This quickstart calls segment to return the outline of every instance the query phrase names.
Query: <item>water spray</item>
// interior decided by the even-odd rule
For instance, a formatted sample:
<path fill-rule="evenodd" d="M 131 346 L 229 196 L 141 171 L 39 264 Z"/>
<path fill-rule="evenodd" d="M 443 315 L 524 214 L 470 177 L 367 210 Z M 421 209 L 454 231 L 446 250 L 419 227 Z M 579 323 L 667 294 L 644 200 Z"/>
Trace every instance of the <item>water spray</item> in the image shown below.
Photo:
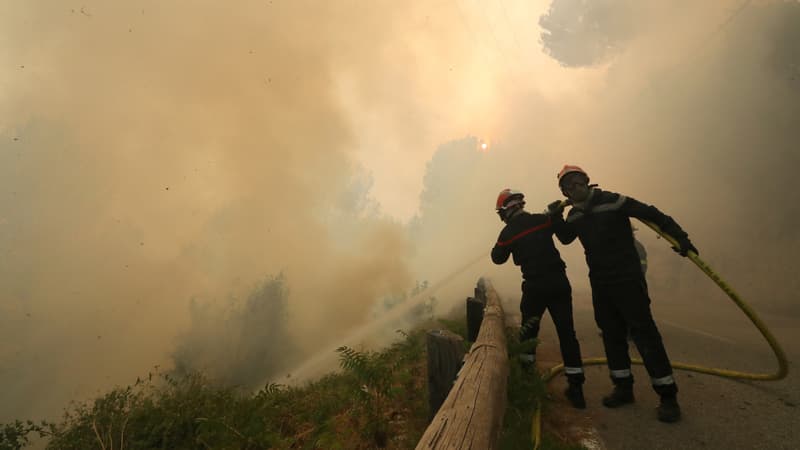
<path fill-rule="evenodd" d="M 336 356 L 336 349 L 345 346 L 355 346 L 371 335 L 384 328 L 391 322 L 401 318 L 415 307 L 421 304 L 434 293 L 451 282 L 459 275 L 478 263 L 487 259 L 489 255 L 484 252 L 459 267 L 441 279 L 430 285 L 424 290 L 389 310 L 374 320 L 355 329 L 348 335 L 338 340 L 336 344 L 329 345 L 308 358 L 298 366 L 281 377 L 274 378 L 273 382 L 286 382 L 288 378 L 292 383 L 299 383 L 310 379 L 320 374 L 325 370 L 331 367 L 333 361 Z"/>

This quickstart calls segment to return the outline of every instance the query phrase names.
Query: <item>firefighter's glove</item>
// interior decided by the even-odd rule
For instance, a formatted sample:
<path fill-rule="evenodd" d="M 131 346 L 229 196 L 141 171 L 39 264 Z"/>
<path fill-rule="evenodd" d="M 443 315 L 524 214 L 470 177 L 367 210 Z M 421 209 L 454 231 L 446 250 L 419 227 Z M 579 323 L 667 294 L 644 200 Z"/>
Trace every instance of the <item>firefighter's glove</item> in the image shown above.
<path fill-rule="evenodd" d="M 696 248 L 688 238 L 689 237 L 678 238 L 677 240 L 679 247 L 674 247 L 672 248 L 682 256 L 686 257 L 689 251 L 693 252 L 697 255 L 699 255 L 699 251 Z"/>
<path fill-rule="evenodd" d="M 561 200 L 557 200 L 549 204 L 548 204 L 546 212 L 550 216 L 559 218 L 563 216 L 564 204 Z"/>

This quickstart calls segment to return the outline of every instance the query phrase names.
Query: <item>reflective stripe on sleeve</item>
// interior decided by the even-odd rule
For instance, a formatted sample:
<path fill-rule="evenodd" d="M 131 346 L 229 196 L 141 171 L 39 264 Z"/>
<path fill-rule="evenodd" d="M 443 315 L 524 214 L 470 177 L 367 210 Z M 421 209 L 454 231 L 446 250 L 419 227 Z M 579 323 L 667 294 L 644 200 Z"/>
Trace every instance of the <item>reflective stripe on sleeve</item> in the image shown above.
<path fill-rule="evenodd" d="M 595 206 L 591 211 L 594 213 L 604 212 L 611 211 L 615 211 L 621 208 L 624 203 L 627 199 L 627 197 L 623 195 L 619 195 L 619 198 L 613 203 L 606 203 Z"/>
<path fill-rule="evenodd" d="M 578 374 L 583 373 L 583 368 L 581 367 L 567 367 L 565 366 L 564 370 L 567 375 Z"/>
<path fill-rule="evenodd" d="M 621 370 L 611 370 L 611 377 L 614 378 L 627 378 L 631 376 L 631 370 L 629 369 L 625 369 Z"/>

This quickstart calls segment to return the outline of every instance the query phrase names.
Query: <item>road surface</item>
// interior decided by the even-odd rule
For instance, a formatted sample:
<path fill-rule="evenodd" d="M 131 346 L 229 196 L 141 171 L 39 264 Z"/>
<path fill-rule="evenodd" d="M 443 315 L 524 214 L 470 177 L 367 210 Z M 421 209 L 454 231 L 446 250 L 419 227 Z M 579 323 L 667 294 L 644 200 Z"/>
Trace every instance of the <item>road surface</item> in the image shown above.
<path fill-rule="evenodd" d="M 657 422 L 655 409 L 659 399 L 649 386 L 649 377 L 642 366 L 634 366 L 636 403 L 617 409 L 604 409 L 599 400 L 612 389 L 607 369 L 604 365 L 588 367 L 585 389 L 588 406 L 585 412 L 567 411 L 568 420 L 583 421 L 597 430 L 606 448 L 610 450 L 733 449 L 800 449 L 800 374 L 792 362 L 800 360 L 800 319 L 796 314 L 779 316 L 759 314 L 783 347 L 789 360 L 789 376 L 781 381 L 760 382 L 738 381 L 684 371 L 676 371 L 683 420 L 675 424 Z M 702 305 L 709 312 L 699 313 L 696 306 L 687 301 L 682 304 L 653 304 L 654 316 L 664 339 L 671 360 L 739 371 L 772 373 L 777 369 L 777 363 L 767 343 L 732 302 Z M 576 294 L 574 316 L 584 358 L 605 356 L 588 298 Z M 549 366 L 551 359 L 558 363 L 557 341 L 551 319 L 545 317 L 540 335 L 540 365 Z M 556 409 L 569 408 L 561 398 L 565 380 L 560 376 L 550 383 Z M 632 344 L 632 356 L 639 356 Z"/>

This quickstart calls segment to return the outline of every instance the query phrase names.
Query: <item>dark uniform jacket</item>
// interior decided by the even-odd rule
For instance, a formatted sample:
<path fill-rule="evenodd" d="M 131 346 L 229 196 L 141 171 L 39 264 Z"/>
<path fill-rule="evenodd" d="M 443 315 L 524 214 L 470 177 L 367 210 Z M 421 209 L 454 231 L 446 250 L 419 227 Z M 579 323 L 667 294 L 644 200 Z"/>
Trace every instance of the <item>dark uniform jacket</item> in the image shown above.
<path fill-rule="evenodd" d="M 552 237 L 555 232 L 563 242 L 561 234 L 564 224 L 563 220 L 554 221 L 549 215 L 541 214 L 533 214 L 523 211 L 511 219 L 501 231 L 497 242 L 493 248 L 491 254 L 493 262 L 497 264 L 504 264 L 512 254 L 514 264 L 521 267 L 524 280 L 538 279 L 550 275 L 564 273 L 566 267 L 555 246 Z"/>
<path fill-rule="evenodd" d="M 686 238 L 687 234 L 672 218 L 664 214 L 654 207 L 617 193 L 605 191 L 595 188 L 588 202 L 580 207 L 576 205 L 568 213 L 563 233 L 565 243 L 572 242 L 577 236 L 583 245 L 592 283 L 610 283 L 641 278 L 642 274 L 641 260 L 634 243 L 634 238 L 629 217 L 633 217 L 655 223 L 663 231 L 677 239 Z"/>

